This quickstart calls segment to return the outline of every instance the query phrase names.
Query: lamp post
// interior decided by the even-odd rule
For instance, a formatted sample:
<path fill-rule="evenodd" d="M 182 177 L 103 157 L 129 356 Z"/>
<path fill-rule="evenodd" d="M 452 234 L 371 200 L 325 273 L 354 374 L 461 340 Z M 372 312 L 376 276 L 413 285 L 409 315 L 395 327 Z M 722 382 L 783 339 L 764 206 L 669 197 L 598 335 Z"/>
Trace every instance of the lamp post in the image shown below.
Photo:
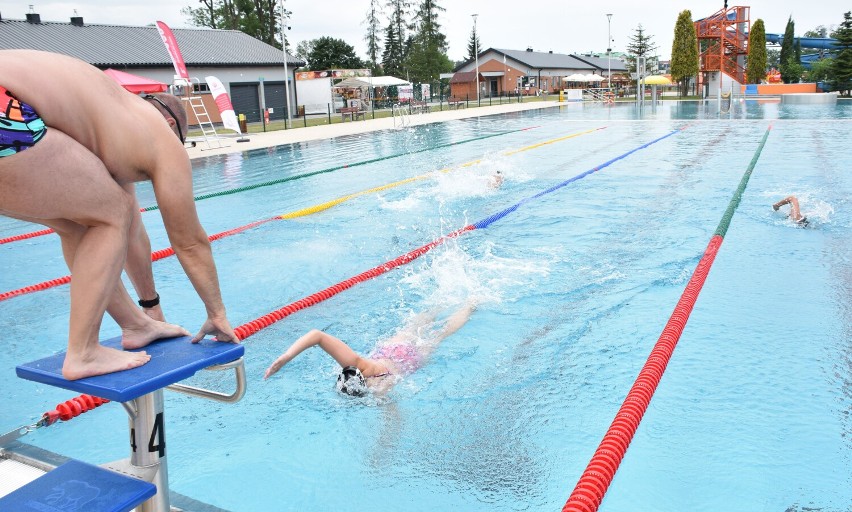
<path fill-rule="evenodd" d="M 475 56 L 476 76 L 475 76 L 477 96 L 477 103 L 481 102 L 480 101 L 480 90 L 479 75 L 478 68 L 479 70 L 478 61 L 478 40 L 476 28 L 476 25 L 478 14 L 472 14 L 473 19 L 474 23 L 474 36 Z"/>
<path fill-rule="evenodd" d="M 608 88 L 610 89 L 612 88 L 611 79 L 611 49 L 612 51 L 611 45 L 612 41 L 611 36 L 611 21 L 612 13 L 606 14 L 608 21 L 608 44 L 607 48 L 608 64 L 608 78 L 607 76 L 608 84 Z"/>
<path fill-rule="evenodd" d="M 288 61 L 288 55 L 286 49 L 286 37 L 285 33 L 286 25 L 286 11 L 284 7 L 284 0 L 281 0 L 281 23 L 282 45 L 284 56 L 285 84 L 285 89 L 287 116 L 285 123 L 285 127 L 292 127 L 292 110 L 290 100 L 289 80 Z"/>

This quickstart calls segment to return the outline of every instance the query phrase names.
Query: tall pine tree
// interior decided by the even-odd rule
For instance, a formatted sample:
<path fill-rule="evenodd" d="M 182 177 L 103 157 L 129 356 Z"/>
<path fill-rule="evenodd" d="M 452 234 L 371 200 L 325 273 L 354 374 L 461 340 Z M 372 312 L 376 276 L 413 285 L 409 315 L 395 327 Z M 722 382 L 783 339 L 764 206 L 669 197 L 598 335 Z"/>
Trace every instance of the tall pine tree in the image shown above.
<path fill-rule="evenodd" d="M 644 56 L 646 64 L 646 74 L 652 70 L 656 69 L 656 57 L 654 56 L 657 46 L 653 44 L 652 36 L 646 35 L 643 27 L 640 23 L 631 37 L 627 49 L 627 64 L 630 72 L 636 72 L 637 66 L 637 59 Z"/>
<path fill-rule="evenodd" d="M 379 17 L 381 13 L 380 0 L 370 0 L 370 5 L 368 13 L 364 22 L 367 26 L 367 32 L 365 38 L 367 45 L 368 64 L 373 75 L 379 75 L 381 68 L 379 61 L 379 56 L 381 40 L 380 31 L 381 33 Z"/>
<path fill-rule="evenodd" d="M 795 23 L 789 16 L 781 46 L 779 68 L 783 82 L 786 83 L 798 83 L 801 72 L 801 66 L 796 59 L 796 49 L 794 30 Z"/>
<path fill-rule="evenodd" d="M 435 0 L 422 0 L 414 18 L 414 25 L 415 31 L 412 37 L 412 43 L 408 57 L 407 62 L 410 73 L 410 79 L 416 82 L 423 82 L 438 81 L 440 73 L 452 71 L 452 63 L 446 55 L 447 46 L 446 37 L 441 31 L 441 26 L 438 20 L 439 13 L 446 10 Z"/>
<path fill-rule="evenodd" d="M 835 32 L 834 37 L 837 41 L 836 46 L 839 51 L 833 62 L 832 68 L 832 72 L 835 89 L 840 91 L 844 91 L 847 96 L 852 95 L 852 11 L 844 13 L 844 20 Z"/>
<path fill-rule="evenodd" d="M 698 74 L 699 70 L 698 61 L 698 45 L 696 33 L 690 10 L 684 10 L 679 15 L 676 24 L 671 56 L 671 74 L 673 79 L 679 83 L 681 96 L 688 95 L 689 80 Z"/>
<path fill-rule="evenodd" d="M 749 37 L 746 76 L 748 84 L 759 84 L 766 77 L 767 57 L 764 23 L 762 19 L 757 19 L 751 28 Z"/>
<path fill-rule="evenodd" d="M 467 60 L 475 60 L 477 53 L 482 51 L 482 48 L 480 40 L 474 24 L 474 27 L 472 28 L 470 37 L 468 42 L 467 49 Z"/>

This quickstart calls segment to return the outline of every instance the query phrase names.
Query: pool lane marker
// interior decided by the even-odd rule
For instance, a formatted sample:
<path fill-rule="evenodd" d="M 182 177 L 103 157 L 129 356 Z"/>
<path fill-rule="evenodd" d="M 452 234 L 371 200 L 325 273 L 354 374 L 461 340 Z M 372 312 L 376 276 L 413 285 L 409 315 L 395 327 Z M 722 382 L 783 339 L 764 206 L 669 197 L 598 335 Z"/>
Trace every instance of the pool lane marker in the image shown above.
<path fill-rule="evenodd" d="M 432 172 L 380 186 L 345 196 L 322 204 L 266 219 L 259 220 L 243 226 L 208 236 L 210 242 L 233 235 L 275 220 L 287 220 L 319 212 L 358 196 L 395 187 L 407 183 L 431 177 Z M 71 275 L 61 277 L 6 292 L 0 293 L 0 302 L 18 296 L 70 283 Z M 507 155 L 513 154 L 559 141 L 565 140 L 605 129 L 605 126 L 572 134 L 508 152 Z M 170 247 L 152 252 L 152 262 L 175 255 L 174 249 Z M 457 168 L 467 167 L 480 163 L 483 159 L 478 159 L 458 166 Z M 447 173 L 455 168 L 446 168 L 439 171 Z"/>
<path fill-rule="evenodd" d="M 487 226 L 514 210 L 522 203 L 558 189 L 570 183 L 606 167 L 638 150 L 660 141 L 683 130 L 678 129 L 630 151 L 575 177 L 519 203 L 515 206 L 480 222 L 468 225 L 407 253 L 397 258 L 294 302 L 256 319 L 239 326 L 234 329 L 239 339 L 243 340 L 250 336 L 297 311 L 314 305 L 358 284 L 383 274 L 402 265 L 410 262 L 444 243 L 450 239 L 456 238 L 467 232 L 475 230 L 480 225 Z"/>
<path fill-rule="evenodd" d="M 561 512 L 593 512 L 597 511 L 640 423 L 678 342 L 731 222 L 734 213 L 740 203 L 744 191 L 773 126 L 769 125 L 717 228 L 664 329 L 600 444 L 564 506 Z"/>
<path fill-rule="evenodd" d="M 238 193 L 263 187 L 275 185 L 316 175 L 359 166 L 395 158 L 467 143 L 538 128 L 538 125 L 529 127 L 490 134 L 470 139 L 448 143 L 403 153 L 395 154 L 319 170 L 300 174 L 278 179 L 212 193 L 195 196 L 193 201 L 198 201 L 206 199 Z M 33 238 L 54 233 L 53 229 L 49 228 L 41 230 L 12 236 L 0 239 L 0 245 Z M 158 204 L 139 209 L 141 213 L 160 209 Z"/>

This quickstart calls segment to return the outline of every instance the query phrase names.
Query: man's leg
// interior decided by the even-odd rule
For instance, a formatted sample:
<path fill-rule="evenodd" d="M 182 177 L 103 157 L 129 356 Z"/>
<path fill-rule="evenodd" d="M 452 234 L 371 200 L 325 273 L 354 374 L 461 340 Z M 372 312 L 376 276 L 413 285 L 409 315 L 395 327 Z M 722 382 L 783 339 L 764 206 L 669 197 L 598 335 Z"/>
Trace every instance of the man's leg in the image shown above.
<path fill-rule="evenodd" d="M 146 315 L 134 302 L 120 278 L 107 306 L 107 311 L 110 315 L 122 329 L 122 346 L 127 349 L 141 348 L 160 338 L 190 335 L 187 330 L 177 325 L 157 321 Z M 73 268 L 78 242 L 88 228 L 72 222 L 64 220 L 62 221 L 48 221 L 43 223 L 54 229 L 60 237 L 64 256 L 69 269 Z M 22 220 L 33 221 L 33 219 L 25 218 Z"/>
<path fill-rule="evenodd" d="M 71 303 L 68 348 L 62 374 L 70 380 L 133 368 L 145 363 L 151 358 L 144 352 L 126 352 L 101 346 L 98 341 L 98 333 L 104 312 L 119 282 L 126 252 L 133 199 L 117 184 L 101 161 L 83 146 L 57 129 L 49 128 L 43 139 L 33 147 L 12 156 L 0 158 L 0 211 L 33 219 L 66 219 L 86 227 L 77 241 L 72 264 Z"/>

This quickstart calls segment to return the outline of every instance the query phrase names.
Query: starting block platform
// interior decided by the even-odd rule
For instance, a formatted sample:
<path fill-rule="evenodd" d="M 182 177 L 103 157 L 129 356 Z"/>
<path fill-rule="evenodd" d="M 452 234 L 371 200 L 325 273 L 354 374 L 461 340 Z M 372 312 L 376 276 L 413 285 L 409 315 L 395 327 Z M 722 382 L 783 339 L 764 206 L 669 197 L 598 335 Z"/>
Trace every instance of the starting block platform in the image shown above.
<path fill-rule="evenodd" d="M 17 512 L 54 512 L 75 511 L 98 512 L 128 512 L 156 494 L 156 486 L 146 481 L 128 477 L 115 472 L 75 460 L 71 460 L 0 499 L 0 509 Z"/>
<path fill-rule="evenodd" d="M 15 371 L 18 377 L 118 402 L 126 402 L 178 382 L 192 376 L 198 371 L 211 366 L 227 363 L 238 359 L 244 355 L 244 345 L 220 342 L 206 338 L 195 344 L 191 343 L 191 336 L 183 336 L 158 340 L 137 351 L 146 351 L 152 357 L 149 362 L 137 368 L 93 377 L 70 381 L 63 377 L 61 371 L 65 356 L 64 352 L 18 366 Z M 117 337 L 101 342 L 102 345 L 121 349 L 121 338 Z"/>
<path fill-rule="evenodd" d="M 245 392 L 244 345 L 205 339 L 193 345 L 190 335 L 154 341 L 142 349 L 152 357 L 148 363 L 133 369 L 76 380 L 65 380 L 61 372 L 65 357 L 64 352 L 15 367 L 17 377 L 122 403 L 129 417 L 131 455 L 128 459 L 112 462 L 100 467 L 73 460 L 62 465 L 0 499 L 0 511 L 67 512 L 78 511 L 125 512 L 136 508 L 138 512 L 170 512 L 166 454 L 166 434 L 164 410 L 163 388 L 207 399 L 230 403 L 238 402 Z M 237 391 L 230 395 L 176 383 L 204 370 L 235 370 Z M 105 346 L 121 349 L 121 340 L 119 336 L 100 343 Z"/>

